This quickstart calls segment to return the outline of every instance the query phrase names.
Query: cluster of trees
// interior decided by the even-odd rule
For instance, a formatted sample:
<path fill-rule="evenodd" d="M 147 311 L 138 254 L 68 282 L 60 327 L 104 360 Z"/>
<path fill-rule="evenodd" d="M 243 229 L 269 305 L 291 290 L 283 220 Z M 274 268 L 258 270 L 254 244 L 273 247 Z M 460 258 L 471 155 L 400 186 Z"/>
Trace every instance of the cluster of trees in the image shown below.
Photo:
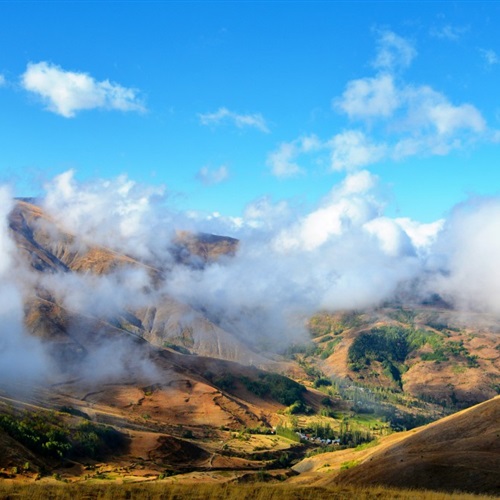
<path fill-rule="evenodd" d="M 257 380 L 242 376 L 240 380 L 247 390 L 260 397 L 269 397 L 282 404 L 288 406 L 298 403 L 304 404 L 303 394 L 307 391 L 304 386 L 282 375 L 274 373 L 260 373 Z"/>
<path fill-rule="evenodd" d="M 13 416 L 8 414 L 0 415 L 0 428 L 7 432 L 11 437 L 24 445 L 32 451 L 51 458 L 73 458 L 82 457 L 99 459 L 107 454 L 123 447 L 125 443 L 125 436 L 112 427 L 99 425 L 86 421 L 72 428 L 65 424 L 64 420 L 54 412 L 40 413 L 25 412 L 17 416 Z"/>

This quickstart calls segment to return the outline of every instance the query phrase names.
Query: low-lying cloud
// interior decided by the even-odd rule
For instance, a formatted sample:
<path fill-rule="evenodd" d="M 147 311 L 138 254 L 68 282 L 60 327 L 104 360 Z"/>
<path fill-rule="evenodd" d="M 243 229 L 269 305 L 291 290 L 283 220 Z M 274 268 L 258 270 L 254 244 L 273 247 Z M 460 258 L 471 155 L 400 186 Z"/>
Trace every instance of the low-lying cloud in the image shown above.
<path fill-rule="evenodd" d="M 1 186 L 0 191 L 0 317 L 1 321 L 0 336 L 0 380 L 5 381 L 36 380 L 46 375 L 46 354 L 43 346 L 39 341 L 28 334 L 24 325 L 24 294 L 26 285 L 23 280 L 25 274 L 19 261 L 18 251 L 10 235 L 8 220 L 8 216 L 14 205 L 14 201 L 8 188 Z"/>
<path fill-rule="evenodd" d="M 202 311 L 220 326 L 247 340 L 262 336 L 275 339 L 297 338 L 304 333 L 304 319 L 319 309 L 339 310 L 371 307 L 392 299 L 401 287 L 413 282 L 425 283 L 417 292 L 423 296 L 440 293 L 461 308 L 483 308 L 495 312 L 494 300 L 481 300 L 476 290 L 488 275 L 494 253 L 479 249 L 495 243 L 494 222 L 484 205 L 495 206 L 492 200 L 468 202 L 456 209 L 449 220 L 425 224 L 406 218 L 391 218 L 385 215 L 386 202 L 381 194 L 378 178 L 366 170 L 347 175 L 314 209 L 304 214 L 283 201 L 275 204 L 265 197 L 249 205 L 238 226 L 224 219 L 196 218 L 171 212 L 168 208 L 167 198 L 155 199 L 159 194 L 120 178 L 79 186 L 71 173 L 64 174 L 47 186 L 45 207 L 65 228 L 79 228 L 88 245 L 104 245 L 142 260 L 148 260 L 167 272 L 165 281 L 157 292 L 165 293 Z M 175 263 L 169 250 L 176 229 L 185 222 L 192 231 L 220 233 L 240 238 L 238 254 L 207 265 L 193 268 Z M 96 301 L 106 309 L 106 294 L 110 295 L 109 310 L 136 306 L 150 299 L 140 292 L 148 288 L 148 274 L 138 273 L 133 280 L 113 275 L 98 283 L 92 278 L 81 279 L 76 289 L 94 289 Z M 478 249 L 473 243 L 472 229 L 482 227 L 475 219 L 487 221 Z M 88 302 L 76 292 L 67 294 L 66 300 L 82 305 Z M 130 293 L 114 293 L 125 282 Z M 496 281 L 491 277 L 490 288 L 494 289 Z"/>
<path fill-rule="evenodd" d="M 19 253 L 8 230 L 7 216 L 14 203 L 7 190 L 1 190 L 2 228 L 0 232 L 2 316 L 1 359 L 9 370 L 16 370 L 11 360 L 29 351 L 30 369 L 43 369 L 46 357 L 43 345 L 26 335 L 23 320 L 23 301 L 36 285 L 47 291 L 70 313 L 109 322 L 131 311 L 159 304 L 168 297 L 190 306 L 190 318 L 203 315 L 240 340 L 259 349 L 279 350 L 292 341 L 307 339 L 305 323 L 309 316 L 322 309 L 333 311 L 369 308 L 397 298 L 400 290 L 413 290 L 409 300 L 417 301 L 437 293 L 461 310 L 485 312 L 500 316 L 500 276 L 495 272 L 500 246 L 498 223 L 500 212 L 500 198 L 471 199 L 456 207 L 448 219 L 426 224 L 406 218 L 392 218 L 386 215 L 386 202 L 381 194 L 379 179 L 367 170 L 346 175 L 315 208 L 305 212 L 284 201 L 275 203 L 264 197 L 250 204 L 238 226 L 225 219 L 196 218 L 170 211 L 165 193 L 135 183 L 123 177 L 111 180 L 79 183 L 72 172 L 65 173 L 46 185 L 46 195 L 40 202 L 55 223 L 54 237 L 71 232 L 84 241 L 81 248 L 103 246 L 148 264 L 117 266 L 98 276 L 90 272 L 70 273 L 66 272 L 38 273 L 19 264 Z M 193 267 L 177 261 L 170 250 L 175 242 L 176 229 L 185 229 L 185 223 L 194 232 L 216 232 L 240 238 L 237 254 Z M 108 367 L 111 373 L 124 373 L 131 362 L 125 348 L 119 347 L 123 355 L 115 356 L 116 366 Z M 105 358 L 111 347 L 105 341 L 99 348 Z M 89 367 L 94 366 L 97 358 L 89 353 Z M 162 274 L 148 272 L 153 264 Z"/>

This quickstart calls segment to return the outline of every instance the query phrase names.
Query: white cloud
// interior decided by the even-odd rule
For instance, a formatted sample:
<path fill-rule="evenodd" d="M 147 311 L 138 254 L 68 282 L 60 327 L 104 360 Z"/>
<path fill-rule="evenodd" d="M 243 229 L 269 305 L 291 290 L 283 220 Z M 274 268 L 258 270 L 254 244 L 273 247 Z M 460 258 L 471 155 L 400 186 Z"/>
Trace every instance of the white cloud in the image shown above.
<path fill-rule="evenodd" d="M 345 196 L 349 195 L 367 193 L 374 189 L 378 181 L 377 177 L 366 170 L 364 170 L 353 174 L 348 175 L 339 186 L 334 189 L 333 194 L 335 196 Z"/>
<path fill-rule="evenodd" d="M 70 170 L 59 175 L 45 186 L 47 193 L 42 204 L 49 214 L 56 215 L 64 222 L 64 228 L 70 232 L 77 230 L 82 240 L 87 243 L 114 249 L 120 248 L 130 255 L 148 260 L 155 254 L 155 248 L 149 238 L 153 238 L 157 241 L 169 241 L 172 229 L 168 218 L 171 214 L 156 208 L 165 199 L 164 186 L 144 187 L 122 176 L 112 180 L 96 180 L 87 184 L 77 183 L 74 171 Z M 158 252 L 163 245 L 158 244 Z M 157 218 L 161 213 L 162 219 Z"/>
<path fill-rule="evenodd" d="M 439 155 L 448 154 L 451 150 L 461 148 L 472 139 L 479 137 L 486 132 L 487 128 L 485 120 L 477 108 L 468 103 L 455 105 L 450 102 L 447 97 L 428 86 L 421 86 L 415 87 L 408 85 L 400 90 L 404 103 L 404 107 L 397 119 L 393 123 L 394 135 L 396 142 L 393 148 L 393 158 L 398 159 L 417 154 L 435 154 Z"/>
<path fill-rule="evenodd" d="M 491 142 L 496 143 L 500 143 L 500 130 L 492 130 L 490 136 L 490 138 Z"/>
<path fill-rule="evenodd" d="M 211 169 L 207 166 L 203 166 L 198 172 L 196 176 L 204 185 L 213 185 L 218 184 L 222 182 L 228 178 L 229 174 L 229 169 L 225 165 L 221 165 L 218 169 Z"/>
<path fill-rule="evenodd" d="M 242 221 L 231 220 L 215 213 L 207 217 L 193 216 L 194 230 L 204 232 L 218 224 L 219 234 L 228 234 L 228 228 L 239 230 L 241 244 L 234 258 L 220 260 L 209 265 L 195 268 L 176 264 L 175 260 L 165 261 L 169 242 L 161 228 L 186 228 L 177 221 L 165 219 L 165 207 L 151 204 L 151 189 L 140 188 L 125 178 L 82 185 L 76 182 L 72 173 L 64 174 L 48 185 L 46 206 L 58 227 L 69 228 L 84 235 L 87 241 L 111 245 L 121 253 L 137 253 L 138 244 L 146 246 L 140 255 L 153 258 L 167 274 L 165 283 L 148 286 L 152 277 L 145 270 L 116 269 L 106 276 L 46 275 L 41 283 L 69 307 L 106 316 L 126 307 L 136 307 L 151 298 L 143 290 L 155 288 L 155 293 L 168 292 L 170 296 L 206 312 L 208 317 L 217 318 L 219 326 L 244 339 L 261 338 L 281 346 L 292 336 L 306 335 L 302 319 L 322 308 L 330 310 L 363 308 L 391 300 L 402 287 L 418 294 L 423 282 L 427 293 L 441 293 L 461 307 L 485 310 L 500 314 L 500 275 L 496 265 L 500 248 L 498 221 L 500 217 L 500 202 L 498 198 L 464 205 L 453 212 L 450 220 L 424 224 L 406 218 L 394 219 L 384 216 L 384 204 L 377 193 L 377 178 L 366 170 L 350 174 L 326 196 L 319 205 L 309 210 L 296 210 L 283 200 L 275 204 L 265 197 L 248 206 Z M 0 190 L 0 254 L 8 254 L 12 246 L 5 216 L 13 205 L 9 198 L 4 204 Z M 13 291 L 5 287 L 0 284 L 0 319 L 6 318 Z M 5 267 L 0 267 L 0 278 L 9 277 L 18 281 L 20 275 L 7 258 Z M 163 248 L 163 260 L 158 261 L 155 252 Z M 22 314 L 21 302 L 13 308 Z"/>
<path fill-rule="evenodd" d="M 417 54 L 417 52 L 413 45 L 406 39 L 390 31 L 381 31 L 377 43 L 377 51 L 373 66 L 378 69 L 393 71 L 399 67 L 404 68 L 409 66 L 414 58 Z"/>
<path fill-rule="evenodd" d="M 484 49 L 480 49 L 481 54 L 483 57 L 488 66 L 492 66 L 500 63 L 500 59 L 496 52 L 490 49 L 488 50 Z"/>
<path fill-rule="evenodd" d="M 279 252 L 300 251 L 313 251 L 327 243 L 333 238 L 339 237 L 343 234 L 361 226 L 368 221 L 377 216 L 382 206 L 371 193 L 376 185 L 378 179 L 367 171 L 361 171 L 347 176 L 340 185 L 334 187 L 319 207 L 289 226 L 280 231 L 273 241 L 272 246 Z"/>
<path fill-rule="evenodd" d="M 455 106 L 447 102 L 443 102 L 434 106 L 429 109 L 429 120 L 433 123 L 439 134 L 451 134 L 459 129 L 469 129 L 476 132 L 482 132 L 485 128 L 485 122 L 481 114 L 473 105 L 465 104 Z"/>
<path fill-rule="evenodd" d="M 374 65 L 379 71 L 375 75 L 348 81 L 342 95 L 332 100 L 332 107 L 353 121 L 359 122 L 359 127 L 338 133 L 329 140 L 322 140 L 315 136 L 302 137 L 289 142 L 284 142 L 267 156 L 267 163 L 276 177 L 293 177 L 305 172 L 298 160 L 305 156 L 330 151 L 330 168 L 335 171 L 352 171 L 388 159 L 399 161 L 415 155 L 446 155 L 455 150 L 465 148 L 480 139 L 499 142 L 500 132 L 489 130 L 482 113 L 471 103 L 452 103 L 447 96 L 427 85 L 414 85 L 405 81 L 401 75 L 396 75 L 396 69 L 409 66 L 417 52 L 409 41 L 390 31 L 383 31 L 379 33 L 376 59 Z M 317 163 L 324 163 L 326 159 L 319 156 Z"/>
<path fill-rule="evenodd" d="M 392 257 L 401 257 L 406 255 L 411 256 L 415 254 L 415 250 L 411 240 L 408 235 L 401 226 L 397 224 L 394 220 L 383 216 L 371 220 L 364 224 L 363 227 L 367 232 L 377 238 L 379 244 L 384 253 Z"/>
<path fill-rule="evenodd" d="M 437 38 L 450 40 L 451 41 L 458 41 L 462 36 L 462 35 L 468 31 L 468 28 L 464 27 L 454 26 L 450 25 L 446 25 L 440 28 L 435 28 L 431 30 L 431 35 Z"/>
<path fill-rule="evenodd" d="M 305 153 L 311 153 L 319 150 L 324 147 L 320 140 L 314 135 L 310 135 L 301 137 L 291 142 L 285 142 L 280 145 L 277 150 L 269 153 L 266 163 L 271 169 L 273 175 L 280 178 L 293 177 L 305 172 L 296 162 L 297 157 Z"/>
<path fill-rule="evenodd" d="M 426 85 L 418 86 L 403 83 L 396 85 L 392 76 L 387 74 L 381 74 L 373 78 L 367 78 L 350 81 L 340 99 L 334 99 L 334 107 L 340 111 L 346 113 L 350 118 L 370 123 L 370 119 L 376 117 L 383 119 L 389 125 L 388 130 L 393 133 L 404 132 L 416 137 L 421 137 L 427 133 L 437 133 L 441 135 L 450 135 L 460 130 L 467 130 L 477 133 L 483 132 L 486 127 L 485 121 L 478 109 L 467 103 L 456 105 L 450 103 L 446 96 Z M 408 141 L 404 149 L 411 152 Z"/>
<path fill-rule="evenodd" d="M 243 128 L 247 127 L 254 128 L 266 133 L 270 133 L 264 117 L 260 113 L 250 114 L 238 114 L 224 107 L 220 107 L 217 111 L 213 113 L 199 114 L 200 123 L 203 125 L 218 125 L 225 122 L 231 123 L 239 128 Z"/>
<path fill-rule="evenodd" d="M 288 220 L 291 215 L 290 205 L 285 201 L 280 201 L 274 204 L 268 196 L 263 197 L 255 200 L 247 205 L 244 212 L 244 218 L 245 224 L 254 229 L 263 228 L 270 230 L 277 226 L 281 226 Z"/>
<path fill-rule="evenodd" d="M 378 58 L 385 54 L 381 60 L 386 60 L 385 71 L 374 76 L 349 81 L 342 95 L 333 101 L 334 108 L 345 114 L 352 120 L 360 121 L 366 128 L 366 133 L 373 137 L 349 134 L 345 137 L 339 135 L 332 159 L 332 168 L 337 169 L 362 167 L 385 156 L 398 160 L 411 156 L 422 154 L 444 155 L 455 149 L 461 148 L 487 133 L 487 125 L 480 111 L 470 103 L 454 104 L 443 94 L 426 85 L 414 85 L 407 83 L 401 78 L 396 79 L 393 73 L 397 53 L 409 64 L 414 54 L 401 38 L 390 32 L 384 32 L 381 37 Z M 385 149 L 380 145 L 376 146 L 378 136 L 383 137 Z M 397 49 L 396 56 L 388 49 Z"/>
<path fill-rule="evenodd" d="M 31 379 L 40 381 L 46 374 L 45 354 L 41 343 L 39 339 L 27 335 L 24 324 L 24 296 L 26 284 L 22 282 L 29 272 L 19 260 L 19 251 L 13 239 L 9 223 L 9 215 L 14 207 L 14 202 L 10 190 L 4 186 L 0 186 L 0 319 L 2 326 L 0 333 L 0 379 L 9 380 Z"/>
<path fill-rule="evenodd" d="M 459 309 L 468 310 L 486 311 L 500 315 L 500 269 L 497 264 L 500 247 L 500 233 L 498 229 L 498 222 L 500 218 L 500 198 L 487 198 L 485 199 L 474 199 L 456 207 L 445 224 L 434 249 L 435 254 L 442 262 L 440 272 L 434 276 L 431 285 L 435 290 L 456 305 Z"/>
<path fill-rule="evenodd" d="M 278 148 L 278 149 L 270 153 L 267 158 L 267 163 L 271 168 L 272 174 L 277 177 L 283 178 L 288 177 L 292 177 L 304 172 L 294 160 L 299 153 L 297 146 L 292 142 L 290 143 L 282 143 Z"/>
<path fill-rule="evenodd" d="M 74 117 L 78 111 L 89 109 L 111 109 L 125 111 L 145 111 L 144 106 L 140 100 L 135 89 L 127 88 L 108 80 L 98 81 L 86 73 L 67 71 L 56 65 L 46 62 L 29 63 L 25 72 L 21 78 L 24 89 L 37 95 L 45 102 L 48 110 L 67 118 Z"/>
<path fill-rule="evenodd" d="M 393 221 L 396 223 L 404 230 L 411 240 L 416 249 L 429 249 L 431 245 L 435 242 L 444 224 L 444 218 L 431 223 L 421 223 L 408 218 L 404 217 L 402 218 L 397 218 Z"/>
<path fill-rule="evenodd" d="M 334 107 L 346 113 L 351 118 L 358 118 L 363 119 L 373 117 L 390 117 L 400 104 L 400 99 L 398 91 L 395 86 L 393 77 L 389 74 L 380 74 L 375 77 L 359 79 L 350 81 L 340 99 L 335 99 L 333 103 Z"/>
<path fill-rule="evenodd" d="M 354 170 L 380 161 L 386 155 L 386 146 L 383 144 L 375 144 L 368 139 L 363 132 L 356 130 L 349 130 L 334 136 L 329 142 L 331 149 L 331 168 L 336 171 L 343 170 Z"/>
<path fill-rule="evenodd" d="M 2 74 L 0 74 L 0 87 L 5 86 L 7 82 L 6 81 L 5 76 Z"/>

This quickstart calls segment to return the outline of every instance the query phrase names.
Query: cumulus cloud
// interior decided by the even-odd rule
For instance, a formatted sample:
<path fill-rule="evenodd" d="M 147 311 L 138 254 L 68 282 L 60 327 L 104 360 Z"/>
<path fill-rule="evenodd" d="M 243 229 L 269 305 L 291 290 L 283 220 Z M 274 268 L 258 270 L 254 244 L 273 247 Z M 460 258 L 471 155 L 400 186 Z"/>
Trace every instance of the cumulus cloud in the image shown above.
<path fill-rule="evenodd" d="M 365 136 L 365 141 L 373 143 L 382 142 L 386 145 L 385 156 L 394 160 L 401 160 L 410 156 L 431 154 L 442 155 L 467 146 L 476 140 L 488 137 L 487 124 L 480 111 L 470 103 L 453 103 L 442 93 L 427 85 L 417 85 L 405 82 L 403 78 L 395 76 L 395 68 L 409 65 L 416 53 L 408 42 L 391 32 L 383 32 L 380 36 L 375 67 L 381 71 L 374 76 L 349 81 L 342 95 L 332 101 L 333 106 L 336 111 L 346 115 L 350 120 L 359 122 L 364 128 L 363 132 L 373 137 L 373 140 Z M 367 161 L 360 161 L 360 167 L 367 165 Z"/>
<path fill-rule="evenodd" d="M 363 132 L 359 130 L 347 130 L 334 135 L 331 139 L 322 141 L 316 135 L 304 136 L 290 142 L 284 142 L 274 151 L 268 154 L 266 162 L 274 176 L 281 178 L 295 177 L 305 173 L 306 169 L 298 164 L 299 158 L 310 157 L 314 155 L 320 155 L 325 152 L 330 152 L 329 166 L 332 171 L 352 171 L 378 162 L 387 156 L 388 151 L 386 145 L 382 143 L 378 144 L 374 142 Z"/>
<path fill-rule="evenodd" d="M 355 226 L 360 227 L 366 222 L 376 216 L 381 209 L 379 202 L 370 194 L 378 179 L 367 171 L 361 171 L 346 177 L 340 185 L 334 187 L 329 194 L 317 208 L 306 215 L 301 217 L 296 221 L 281 229 L 273 240 L 273 246 L 277 252 L 281 253 L 298 250 L 305 251 L 315 250 L 330 240 L 331 236 L 340 236 L 349 228 Z"/>
<path fill-rule="evenodd" d="M 401 225 L 400 225 L 394 220 L 384 216 L 373 219 L 364 224 L 363 228 L 375 237 L 377 238 L 381 248 L 387 255 L 394 257 L 407 255 L 409 256 L 414 255 L 415 251 L 412 241 Z"/>
<path fill-rule="evenodd" d="M 210 185 L 219 184 L 227 179 L 229 175 L 229 169 L 225 165 L 221 165 L 218 169 L 211 169 L 207 166 L 203 166 L 197 173 L 196 178 L 205 185 Z"/>
<path fill-rule="evenodd" d="M 387 117 L 391 116 L 400 104 L 400 93 L 396 88 L 393 76 L 389 74 L 380 74 L 374 77 L 369 77 L 355 80 L 348 82 L 347 86 L 341 97 L 333 101 L 334 107 L 345 113 L 351 118 L 359 118 L 363 119 L 373 117 Z"/>
<path fill-rule="evenodd" d="M 346 114 L 351 119 L 367 122 L 375 118 L 383 119 L 387 122 L 394 121 L 391 132 L 396 132 L 400 129 L 406 127 L 406 132 L 415 135 L 421 135 L 428 130 L 442 134 L 448 134 L 462 130 L 470 130 L 476 133 L 484 131 L 486 127 L 484 119 L 479 111 L 472 105 L 467 103 L 458 105 L 451 104 L 447 97 L 428 86 L 416 86 L 408 84 L 396 84 L 392 75 L 380 74 L 374 77 L 355 80 L 348 83 L 344 92 L 340 98 L 333 100 L 334 108 Z"/>
<path fill-rule="evenodd" d="M 260 113 L 250 114 L 241 114 L 231 111 L 225 107 L 221 107 L 215 112 L 211 113 L 199 114 L 200 123 L 207 126 L 212 125 L 219 125 L 225 123 L 229 123 L 236 126 L 238 128 L 247 128 L 245 127 L 255 128 L 265 133 L 270 133 L 265 119 Z"/>
<path fill-rule="evenodd" d="M 454 103 L 444 94 L 427 85 L 415 84 L 405 81 L 400 70 L 410 65 L 417 52 L 409 41 L 390 31 L 383 31 L 378 33 L 377 52 L 374 66 L 378 72 L 374 75 L 348 81 L 341 95 L 332 100 L 332 106 L 335 111 L 346 116 L 352 122 L 350 127 L 328 139 L 312 135 L 281 143 L 277 149 L 268 154 L 267 164 L 275 176 L 285 178 L 305 173 L 304 165 L 314 156 L 317 164 L 324 164 L 328 161 L 332 171 L 354 171 L 384 160 L 400 161 L 412 156 L 447 155 L 453 151 L 470 147 L 479 140 L 498 142 L 498 131 L 490 130 L 480 110 L 470 103 Z"/>
<path fill-rule="evenodd" d="M 449 40 L 455 42 L 459 40 L 468 30 L 468 27 L 454 26 L 449 24 L 438 28 L 433 28 L 431 31 L 431 35 L 436 38 Z"/>
<path fill-rule="evenodd" d="M 245 209 L 243 218 L 245 225 L 253 229 L 258 229 L 262 228 L 269 231 L 277 227 L 281 227 L 291 216 L 292 210 L 288 203 L 284 200 L 274 203 L 269 196 L 264 196 L 248 204 Z"/>
<path fill-rule="evenodd" d="M 304 172 L 295 161 L 300 151 L 298 147 L 293 143 L 283 143 L 274 151 L 268 154 L 267 165 L 270 166 L 272 174 L 277 177 L 283 178 L 296 176 Z"/>
<path fill-rule="evenodd" d="M 461 131 L 466 131 L 478 134 L 486 130 L 486 123 L 479 110 L 469 103 L 457 105 L 450 103 L 446 96 L 428 86 L 408 86 L 402 90 L 406 104 L 406 114 L 402 119 L 402 123 L 409 133 L 416 135 L 421 135 L 428 131 L 449 136 Z"/>
<path fill-rule="evenodd" d="M 67 118 L 74 117 L 80 110 L 99 109 L 142 112 L 146 109 L 139 97 L 136 89 L 124 87 L 108 80 L 98 81 L 87 73 L 68 71 L 56 65 L 44 61 L 37 63 L 29 63 L 25 72 L 21 77 L 21 82 L 24 89 L 37 95 L 46 105 L 46 109 Z"/>
<path fill-rule="evenodd" d="M 488 66 L 493 66 L 500 63 L 500 59 L 496 52 L 490 49 L 486 50 L 487 49 L 480 49 L 480 52 L 484 60 Z"/>
<path fill-rule="evenodd" d="M 389 30 L 381 30 L 377 40 L 377 51 L 373 66 L 377 69 L 388 70 L 393 71 L 399 68 L 404 68 L 408 67 L 416 56 L 417 52 L 412 43 L 406 39 Z"/>
<path fill-rule="evenodd" d="M 418 251 L 422 250 L 427 251 L 432 247 L 444 225 L 444 219 L 440 219 L 431 223 L 421 223 L 406 217 L 394 218 L 394 222 L 400 226 L 409 237 L 415 249 Z"/>
<path fill-rule="evenodd" d="M 376 144 L 372 142 L 366 137 L 364 133 L 358 130 L 348 130 L 336 135 L 328 142 L 331 149 L 331 168 L 334 170 L 353 170 L 375 163 L 385 157 L 387 147 L 383 144 Z"/>
<path fill-rule="evenodd" d="M 268 154 L 266 163 L 271 169 L 273 175 L 280 178 L 294 177 L 304 173 L 304 169 L 299 166 L 297 159 L 300 155 L 315 152 L 325 147 L 315 135 L 307 135 L 290 142 L 284 142 L 274 151 Z"/>

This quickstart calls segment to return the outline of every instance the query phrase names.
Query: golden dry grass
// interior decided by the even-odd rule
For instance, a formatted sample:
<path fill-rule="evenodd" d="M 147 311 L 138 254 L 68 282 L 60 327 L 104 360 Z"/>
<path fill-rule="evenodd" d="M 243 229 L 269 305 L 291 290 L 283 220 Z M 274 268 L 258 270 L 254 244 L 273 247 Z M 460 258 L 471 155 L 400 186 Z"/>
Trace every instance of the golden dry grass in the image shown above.
<path fill-rule="evenodd" d="M 460 412 L 423 427 L 382 439 L 379 445 L 360 452 L 355 451 L 331 453 L 305 460 L 294 469 L 306 473 L 302 479 L 306 479 L 318 486 L 328 486 L 334 482 L 338 484 L 362 484 L 366 485 L 383 484 L 389 487 L 425 487 L 432 489 L 449 491 L 455 488 L 467 491 L 487 493 L 500 493 L 500 396 Z M 358 460 L 360 465 L 340 472 L 338 464 L 348 460 Z"/>
<path fill-rule="evenodd" d="M 20 499 L 41 500 L 86 499 L 119 500 L 123 499 L 146 500 L 179 500 L 183 499 L 204 500 L 302 500 L 324 499 L 341 500 L 348 499 L 365 500 L 386 499 L 413 500 L 488 500 L 496 497 L 481 496 L 458 493 L 442 493 L 426 491 L 389 489 L 380 487 L 365 488 L 350 486 L 342 486 L 325 488 L 317 487 L 294 487 L 287 485 L 271 485 L 259 483 L 247 485 L 225 484 L 213 484 L 179 485 L 157 482 L 142 484 L 50 484 L 11 485 L 0 484 L 0 499 Z"/>

